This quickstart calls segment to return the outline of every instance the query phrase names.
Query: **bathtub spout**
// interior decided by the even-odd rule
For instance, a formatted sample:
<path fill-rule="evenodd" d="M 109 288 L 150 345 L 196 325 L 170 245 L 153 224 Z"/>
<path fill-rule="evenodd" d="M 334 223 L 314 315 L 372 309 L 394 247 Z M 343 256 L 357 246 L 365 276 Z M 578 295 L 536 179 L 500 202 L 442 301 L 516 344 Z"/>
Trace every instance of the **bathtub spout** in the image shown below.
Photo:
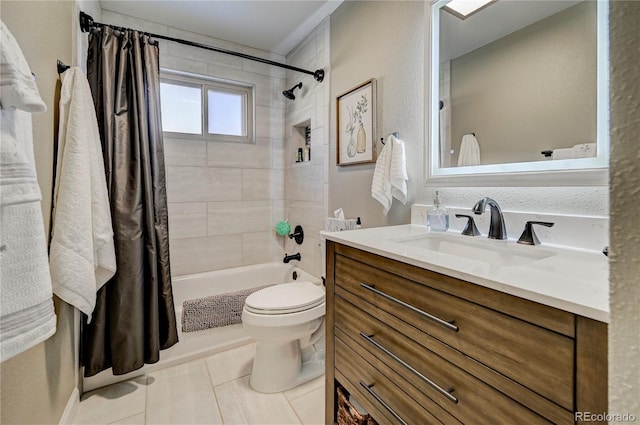
<path fill-rule="evenodd" d="M 283 260 L 284 263 L 288 263 L 292 260 L 296 260 L 300 261 L 301 260 L 301 256 L 300 253 L 299 253 L 292 255 L 287 255 L 285 252 L 285 256 Z"/>

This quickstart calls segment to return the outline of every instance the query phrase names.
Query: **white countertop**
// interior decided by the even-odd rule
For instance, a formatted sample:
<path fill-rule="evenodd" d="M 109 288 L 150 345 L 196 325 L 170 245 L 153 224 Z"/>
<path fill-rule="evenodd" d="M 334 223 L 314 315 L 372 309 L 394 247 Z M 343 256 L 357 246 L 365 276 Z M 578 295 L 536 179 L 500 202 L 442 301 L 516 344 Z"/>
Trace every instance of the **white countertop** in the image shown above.
<path fill-rule="evenodd" d="M 485 243 L 500 249 L 533 250 L 543 251 L 549 256 L 523 264 L 509 266 L 465 258 L 458 256 L 399 242 L 398 240 L 416 238 L 430 234 L 425 226 L 413 225 L 392 226 L 339 232 L 321 232 L 322 236 L 329 240 L 395 260 L 454 277 L 482 286 L 600 321 L 609 323 L 609 314 L 608 259 L 600 252 L 565 248 L 548 245 L 531 246 L 519 245 L 512 241 L 503 241 L 491 240 L 483 236 L 473 238 L 473 244 Z M 457 232 L 446 232 L 447 237 L 458 238 L 453 240 L 463 243 L 471 237 L 458 235 Z"/>

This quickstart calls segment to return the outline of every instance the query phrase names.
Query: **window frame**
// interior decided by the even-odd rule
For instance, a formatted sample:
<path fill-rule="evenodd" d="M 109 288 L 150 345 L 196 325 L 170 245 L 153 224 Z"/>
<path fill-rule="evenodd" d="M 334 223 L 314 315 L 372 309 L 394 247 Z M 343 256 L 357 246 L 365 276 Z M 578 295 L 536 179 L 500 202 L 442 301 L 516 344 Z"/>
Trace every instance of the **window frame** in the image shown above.
<path fill-rule="evenodd" d="M 200 88 L 201 94 L 201 130 L 200 134 L 163 131 L 164 137 L 217 142 L 246 143 L 255 144 L 255 84 L 241 82 L 161 68 L 160 77 L 160 83 L 196 88 Z M 243 129 L 246 134 L 241 136 L 213 133 L 209 133 L 209 124 L 208 120 L 209 104 L 208 100 L 209 90 L 221 93 L 237 94 L 242 96 L 243 110 Z"/>

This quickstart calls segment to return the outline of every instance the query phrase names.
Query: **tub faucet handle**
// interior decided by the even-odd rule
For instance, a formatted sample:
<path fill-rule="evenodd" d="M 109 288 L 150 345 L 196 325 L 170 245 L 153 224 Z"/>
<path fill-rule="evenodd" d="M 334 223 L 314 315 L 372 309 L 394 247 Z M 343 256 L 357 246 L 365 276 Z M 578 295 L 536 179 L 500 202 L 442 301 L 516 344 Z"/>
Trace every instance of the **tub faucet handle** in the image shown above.
<path fill-rule="evenodd" d="M 289 234 L 288 237 L 291 239 L 295 240 L 295 242 L 299 245 L 303 244 L 304 237 L 304 233 L 303 229 L 301 225 L 297 225 L 294 230 L 294 233 Z"/>
<path fill-rule="evenodd" d="M 534 231 L 533 225 L 541 225 L 547 227 L 551 227 L 555 224 L 551 222 L 533 221 L 527 221 L 524 230 L 517 243 L 531 245 L 539 245 L 540 242 Z"/>
<path fill-rule="evenodd" d="M 467 218 L 468 220 L 466 225 L 464 229 L 461 234 L 463 235 L 472 236 L 478 236 L 481 234 L 478 229 L 474 221 L 473 217 L 469 215 L 460 214 L 456 214 L 454 215 L 458 218 Z"/>

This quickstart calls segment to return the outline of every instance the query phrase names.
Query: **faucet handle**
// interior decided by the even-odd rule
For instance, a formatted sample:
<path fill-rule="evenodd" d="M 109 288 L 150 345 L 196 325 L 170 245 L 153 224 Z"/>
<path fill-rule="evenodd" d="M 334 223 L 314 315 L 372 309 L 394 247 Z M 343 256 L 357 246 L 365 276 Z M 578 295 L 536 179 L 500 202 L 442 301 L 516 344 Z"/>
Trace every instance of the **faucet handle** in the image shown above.
<path fill-rule="evenodd" d="M 524 230 L 517 243 L 531 245 L 539 245 L 540 242 L 534 231 L 533 225 L 541 225 L 547 227 L 551 227 L 555 224 L 551 222 L 533 221 L 527 221 Z"/>
<path fill-rule="evenodd" d="M 467 218 L 468 220 L 466 226 L 462 232 L 461 234 L 463 235 L 472 236 L 478 236 L 481 234 L 478 229 L 474 221 L 473 217 L 469 215 L 460 214 L 456 214 L 454 215 L 458 218 Z"/>

